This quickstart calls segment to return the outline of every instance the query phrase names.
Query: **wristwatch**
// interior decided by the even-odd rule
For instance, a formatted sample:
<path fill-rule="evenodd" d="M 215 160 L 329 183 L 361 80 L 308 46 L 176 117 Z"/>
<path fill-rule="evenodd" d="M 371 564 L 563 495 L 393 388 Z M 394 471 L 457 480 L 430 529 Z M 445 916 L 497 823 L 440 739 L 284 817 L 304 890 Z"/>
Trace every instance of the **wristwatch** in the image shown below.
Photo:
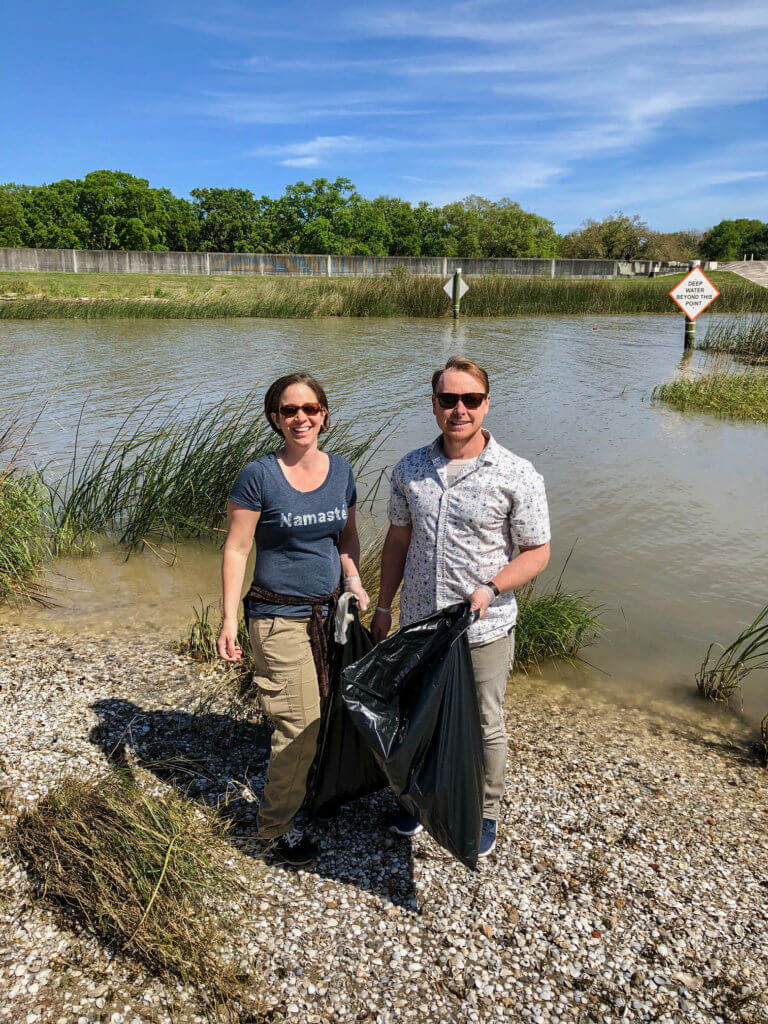
<path fill-rule="evenodd" d="M 489 581 L 483 584 L 483 585 L 488 588 L 492 590 L 496 599 L 500 596 L 500 590 L 493 581 Z"/>

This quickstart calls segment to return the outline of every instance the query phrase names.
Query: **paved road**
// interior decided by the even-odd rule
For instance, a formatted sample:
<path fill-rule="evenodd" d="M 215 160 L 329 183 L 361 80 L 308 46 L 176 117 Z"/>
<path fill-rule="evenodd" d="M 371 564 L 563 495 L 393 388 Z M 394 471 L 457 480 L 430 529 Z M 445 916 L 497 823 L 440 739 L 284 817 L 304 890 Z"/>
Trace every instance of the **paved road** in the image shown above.
<path fill-rule="evenodd" d="M 768 260 L 762 261 L 743 261 L 723 263 L 718 264 L 718 270 L 729 271 L 737 274 L 763 287 L 768 288 Z"/>

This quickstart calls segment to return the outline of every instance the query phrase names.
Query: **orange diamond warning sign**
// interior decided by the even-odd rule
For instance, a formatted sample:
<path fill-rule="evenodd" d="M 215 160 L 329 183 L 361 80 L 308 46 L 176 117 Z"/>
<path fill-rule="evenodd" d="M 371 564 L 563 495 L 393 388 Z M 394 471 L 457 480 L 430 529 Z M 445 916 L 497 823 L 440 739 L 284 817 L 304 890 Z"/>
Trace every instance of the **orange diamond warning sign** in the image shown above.
<path fill-rule="evenodd" d="M 668 293 L 674 302 L 678 305 L 690 320 L 695 320 L 720 294 L 718 290 L 699 267 L 695 267 Z"/>

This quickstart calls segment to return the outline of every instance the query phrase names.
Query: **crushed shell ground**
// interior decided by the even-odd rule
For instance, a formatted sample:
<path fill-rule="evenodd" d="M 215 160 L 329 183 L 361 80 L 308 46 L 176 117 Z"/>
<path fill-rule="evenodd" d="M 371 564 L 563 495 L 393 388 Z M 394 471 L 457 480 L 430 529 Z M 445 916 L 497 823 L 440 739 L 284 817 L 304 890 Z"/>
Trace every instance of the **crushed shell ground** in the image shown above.
<path fill-rule="evenodd" d="M 630 709 L 592 699 L 586 704 L 533 678 L 513 680 L 508 703 L 509 758 L 507 787 L 496 853 L 473 874 L 447 857 L 427 836 L 395 842 L 382 827 L 392 799 L 381 796 L 358 803 L 315 832 L 323 852 L 315 868 L 296 872 L 268 864 L 255 837 L 255 816 L 267 756 L 268 730 L 260 720 L 234 721 L 221 710 L 195 723 L 191 713 L 215 670 L 192 665 L 159 639 L 75 638 L 0 626 L 0 817 L 10 825 L 20 806 L 34 802 L 64 773 L 104 772 L 108 754 L 121 739 L 143 785 L 158 793 L 174 785 L 192 799 L 219 806 L 231 822 L 231 859 L 245 884 L 243 925 L 231 933 L 231 951 L 261 991 L 264 1022 L 529 1022 L 645 1021 L 699 1024 L 768 1023 L 768 772 L 761 767 L 744 723 L 703 715 L 701 723 L 663 711 Z M 194 992 L 162 982 L 45 908 L 26 873 L 4 856 L 0 860 L 0 1023 L 171 1024 L 209 1020 Z M 142 764 L 172 757 L 185 763 L 185 772 L 142 770 Z"/>

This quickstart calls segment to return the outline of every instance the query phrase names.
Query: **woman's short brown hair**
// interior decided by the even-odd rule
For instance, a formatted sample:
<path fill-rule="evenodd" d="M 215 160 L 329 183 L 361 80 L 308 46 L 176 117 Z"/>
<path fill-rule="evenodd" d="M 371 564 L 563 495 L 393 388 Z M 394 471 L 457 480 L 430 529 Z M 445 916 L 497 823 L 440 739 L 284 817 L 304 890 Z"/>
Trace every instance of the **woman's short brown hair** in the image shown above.
<path fill-rule="evenodd" d="M 328 401 L 324 390 L 318 381 L 311 374 L 302 371 L 285 375 L 279 378 L 270 385 L 265 395 L 264 404 L 265 417 L 270 427 L 277 433 L 283 435 L 274 422 L 271 414 L 279 414 L 280 400 L 283 393 L 289 386 L 296 384 L 303 384 L 310 388 L 314 393 L 318 401 L 325 410 L 325 419 L 319 431 L 324 432 L 329 430 L 331 423 L 330 415 L 328 411 Z"/>
<path fill-rule="evenodd" d="M 484 392 L 487 396 L 490 390 L 488 374 L 481 366 L 472 360 L 461 356 L 454 356 L 448 359 L 448 360 L 443 368 L 435 371 L 432 377 L 432 393 L 436 395 L 436 389 L 443 373 L 449 369 L 453 369 L 467 373 L 473 376 L 481 382 L 483 386 Z"/>

